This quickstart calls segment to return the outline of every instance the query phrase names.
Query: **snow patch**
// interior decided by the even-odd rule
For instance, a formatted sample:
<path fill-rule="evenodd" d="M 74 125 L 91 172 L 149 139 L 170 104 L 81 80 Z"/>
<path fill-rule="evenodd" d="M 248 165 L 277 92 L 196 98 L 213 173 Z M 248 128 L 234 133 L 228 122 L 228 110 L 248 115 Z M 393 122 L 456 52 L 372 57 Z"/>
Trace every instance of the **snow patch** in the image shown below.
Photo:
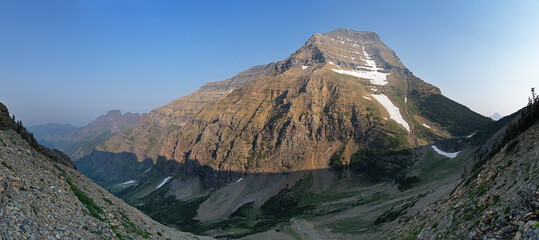
<path fill-rule="evenodd" d="M 155 188 L 158 189 L 168 182 L 172 177 L 173 176 L 168 176 L 170 177 L 167 177 Z"/>
<path fill-rule="evenodd" d="M 358 67 L 361 70 L 353 70 L 331 69 L 335 72 L 352 76 L 366 79 L 370 80 L 372 84 L 379 85 L 387 85 L 387 75 L 391 74 L 389 73 L 378 72 L 384 69 L 376 67 L 376 63 L 371 58 L 365 50 L 365 48 L 363 45 L 363 53 L 366 57 L 361 59 L 366 62 L 367 66 Z M 330 62 L 330 64 L 335 65 Z"/>
<path fill-rule="evenodd" d="M 372 100 L 372 99 L 366 96 L 363 96 L 363 98 L 368 100 Z"/>
<path fill-rule="evenodd" d="M 442 151 L 439 149 L 434 145 L 432 145 L 432 147 L 438 154 L 451 158 L 455 158 L 460 151 L 452 153 L 450 153 Z"/>
<path fill-rule="evenodd" d="M 466 138 L 470 138 L 474 136 L 477 132 L 475 132 L 471 134 L 467 136 L 466 137 Z"/>
<path fill-rule="evenodd" d="M 243 176 L 242 178 L 240 178 L 235 182 L 238 183 L 243 180 Z"/>
<path fill-rule="evenodd" d="M 150 171 L 153 167 L 150 167 L 150 168 L 144 171 L 144 173 L 146 173 Z"/>
<path fill-rule="evenodd" d="M 309 67 L 307 66 L 301 66 L 303 71 L 304 70 Z"/>
<path fill-rule="evenodd" d="M 121 184 L 121 185 L 125 185 L 135 183 L 137 182 L 133 180 L 129 180 L 129 181 L 122 183 Z"/>
<path fill-rule="evenodd" d="M 394 105 L 388 97 L 383 94 L 371 94 L 371 96 L 375 98 L 388 112 L 391 119 L 395 120 L 398 124 L 402 125 L 409 133 L 411 131 L 410 130 L 409 126 L 400 113 L 400 112 L 399 108 Z"/>
<path fill-rule="evenodd" d="M 423 126 L 430 129 L 431 127 L 424 123 L 423 122 Z"/>
<path fill-rule="evenodd" d="M 407 101 L 407 97 L 405 97 L 405 104 Z"/>
<path fill-rule="evenodd" d="M 332 62 L 331 61 L 327 62 L 332 65 L 336 65 Z"/>
<path fill-rule="evenodd" d="M 389 119 L 385 117 L 382 119 L 387 120 Z"/>

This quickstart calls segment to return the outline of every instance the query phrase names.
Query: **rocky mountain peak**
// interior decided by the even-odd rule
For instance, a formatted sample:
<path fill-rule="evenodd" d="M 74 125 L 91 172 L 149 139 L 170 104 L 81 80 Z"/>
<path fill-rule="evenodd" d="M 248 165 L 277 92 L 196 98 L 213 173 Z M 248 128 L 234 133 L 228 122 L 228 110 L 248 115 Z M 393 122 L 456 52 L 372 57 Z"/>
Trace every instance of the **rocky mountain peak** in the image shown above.
<path fill-rule="evenodd" d="M 305 69 L 311 66 L 320 67 L 329 64 L 331 69 L 354 71 L 376 71 L 389 73 L 395 71 L 408 72 L 407 68 L 404 66 L 394 52 L 381 41 L 379 35 L 373 32 L 352 30 L 348 29 L 340 28 L 330 32 L 322 34 L 318 33 L 313 35 L 304 45 L 287 59 L 285 61 L 283 67 L 287 69 L 293 66 L 299 66 Z"/>
<path fill-rule="evenodd" d="M 349 41 L 353 40 L 357 40 L 365 42 L 374 42 L 381 41 L 379 37 L 379 35 L 374 32 L 366 31 L 359 31 L 348 29 L 343 28 L 339 28 L 337 29 L 332 31 L 324 34 L 321 35 L 323 35 L 334 38 L 335 39 L 346 39 Z"/>

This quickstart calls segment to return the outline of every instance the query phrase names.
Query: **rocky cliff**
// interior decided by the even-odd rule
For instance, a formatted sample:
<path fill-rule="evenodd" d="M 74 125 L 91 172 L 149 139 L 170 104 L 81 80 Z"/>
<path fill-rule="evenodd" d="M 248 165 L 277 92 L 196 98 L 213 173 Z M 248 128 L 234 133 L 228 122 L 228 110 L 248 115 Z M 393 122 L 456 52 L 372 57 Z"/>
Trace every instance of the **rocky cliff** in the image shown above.
<path fill-rule="evenodd" d="M 256 66 L 244 71 L 229 79 L 217 82 L 211 82 L 204 85 L 198 90 L 188 95 L 175 100 L 164 106 L 154 109 L 148 114 L 142 117 L 141 121 L 136 127 L 125 130 L 117 134 L 107 141 L 98 146 L 96 150 L 116 153 L 127 152 L 135 154 L 138 160 L 142 161 L 149 158 L 155 162 L 158 156 L 163 156 L 164 141 L 168 135 L 181 129 L 189 120 L 205 106 L 214 102 L 227 95 L 235 89 L 242 86 L 263 74 L 274 67 L 275 63 L 264 65 Z"/>

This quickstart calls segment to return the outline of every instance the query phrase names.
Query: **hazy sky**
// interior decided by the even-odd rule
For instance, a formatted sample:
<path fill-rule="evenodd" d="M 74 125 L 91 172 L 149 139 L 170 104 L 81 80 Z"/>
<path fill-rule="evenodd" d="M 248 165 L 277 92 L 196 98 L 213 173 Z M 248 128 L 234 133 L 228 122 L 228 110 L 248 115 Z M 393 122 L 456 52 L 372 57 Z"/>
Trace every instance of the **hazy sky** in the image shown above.
<path fill-rule="evenodd" d="M 443 94 L 484 115 L 491 115 L 497 111 L 504 115 L 511 113 L 526 104 L 531 86 L 539 87 L 539 1 L 401 1 L 264 1 L 225 1 L 127 0 L 15 0 L 0 0 L 0 100 L 27 126 L 49 122 L 68 123 L 81 126 L 112 109 L 143 113 L 194 91 L 206 82 L 226 79 L 252 66 L 285 59 L 305 43 L 312 34 L 328 32 L 340 27 L 377 32 L 385 43 L 395 51 L 405 65 L 417 76 L 441 89 Z"/>

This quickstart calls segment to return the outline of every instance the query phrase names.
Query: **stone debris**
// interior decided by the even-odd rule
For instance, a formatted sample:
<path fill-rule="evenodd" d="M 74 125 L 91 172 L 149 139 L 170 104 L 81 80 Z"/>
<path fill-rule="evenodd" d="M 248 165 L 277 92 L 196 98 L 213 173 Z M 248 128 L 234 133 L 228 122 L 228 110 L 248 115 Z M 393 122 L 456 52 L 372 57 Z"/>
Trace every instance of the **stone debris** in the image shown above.
<path fill-rule="evenodd" d="M 75 170 L 53 162 L 35 150 L 13 130 L 0 130 L 0 239 L 93 239 L 207 239 L 207 237 L 201 237 L 188 233 L 183 233 L 171 228 L 163 226 L 117 198 Z M 92 216 L 91 211 L 95 211 L 94 207 L 84 205 L 74 192 L 69 182 L 90 198 L 101 211 Z"/>

